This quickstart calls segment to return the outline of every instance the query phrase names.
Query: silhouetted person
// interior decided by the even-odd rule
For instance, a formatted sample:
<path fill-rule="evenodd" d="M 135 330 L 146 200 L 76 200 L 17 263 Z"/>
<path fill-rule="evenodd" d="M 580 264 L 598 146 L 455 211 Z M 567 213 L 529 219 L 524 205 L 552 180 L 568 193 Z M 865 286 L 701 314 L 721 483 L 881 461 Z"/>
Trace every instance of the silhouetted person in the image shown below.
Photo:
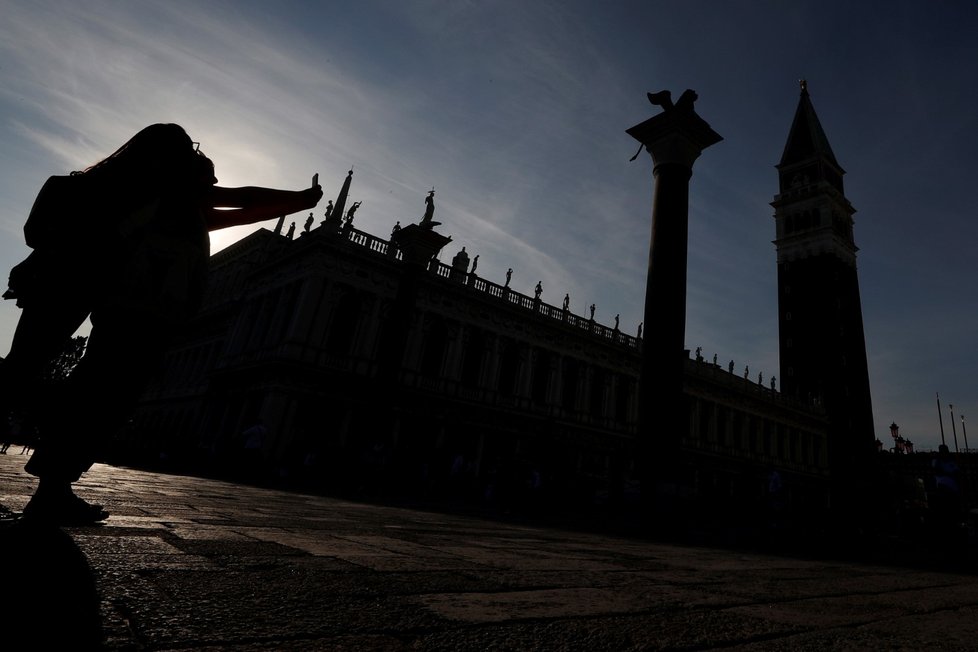
<path fill-rule="evenodd" d="M 8 355 L 0 367 L 0 399 L 25 407 L 29 420 L 37 424 L 39 437 L 26 469 L 40 480 L 24 516 L 59 524 L 84 524 L 106 519 L 107 511 L 74 495 L 72 486 L 100 455 L 102 446 L 123 425 L 162 356 L 172 330 L 195 312 L 202 298 L 209 254 L 208 231 L 257 222 L 315 207 L 323 192 L 318 185 L 299 192 L 252 187 L 226 188 L 215 186 L 214 166 L 179 125 L 157 123 L 142 130 L 112 155 L 82 172 L 49 179 L 40 192 L 24 230 L 33 253 L 11 272 L 9 298 L 15 298 L 22 311 Z M 58 386 L 46 388 L 40 383 L 45 370 L 87 317 L 93 323 L 86 352 L 68 378 Z"/>
<path fill-rule="evenodd" d="M 22 428 L 21 430 L 23 438 L 23 445 L 19 454 L 24 454 L 29 453 L 35 444 L 37 437 L 36 430 L 32 427 L 28 428 Z"/>
<path fill-rule="evenodd" d="M 933 491 L 928 493 L 928 499 L 933 523 L 936 527 L 939 534 L 946 536 L 950 535 L 961 518 L 961 503 L 959 477 L 960 470 L 946 445 L 940 445 L 937 457 L 931 461 L 933 472 Z"/>
<path fill-rule="evenodd" d="M 264 463 L 264 448 L 269 432 L 262 419 L 258 418 L 254 424 L 242 432 L 241 436 L 242 452 L 242 466 L 241 470 L 248 479 L 253 481 L 261 479 Z"/>
<path fill-rule="evenodd" d="M 1 447 L 0 445 L 0 454 L 6 454 L 12 442 L 17 435 L 17 423 L 11 414 L 3 425 L 3 442 Z"/>
<path fill-rule="evenodd" d="M 0 454 L 6 454 L 11 444 L 16 441 L 22 445 L 21 454 L 25 453 L 23 449 L 27 447 L 27 443 L 23 433 L 21 421 L 16 415 L 10 414 L 5 425 L 4 434 L 5 439 L 3 444 L 0 448 Z"/>

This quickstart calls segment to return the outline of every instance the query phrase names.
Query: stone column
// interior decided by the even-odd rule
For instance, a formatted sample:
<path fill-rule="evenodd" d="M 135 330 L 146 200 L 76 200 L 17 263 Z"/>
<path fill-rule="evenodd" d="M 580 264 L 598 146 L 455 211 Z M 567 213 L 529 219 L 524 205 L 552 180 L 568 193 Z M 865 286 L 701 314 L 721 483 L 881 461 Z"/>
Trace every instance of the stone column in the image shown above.
<path fill-rule="evenodd" d="M 685 350 L 685 331 L 689 185 L 693 163 L 704 149 L 723 139 L 692 109 L 697 94 L 687 89 L 674 105 L 667 91 L 648 95 L 651 102 L 664 108 L 661 113 L 627 130 L 628 134 L 640 142 L 652 157 L 654 184 L 651 238 L 644 317 L 645 328 L 639 391 L 639 431 L 642 472 L 642 491 L 647 505 L 660 512 L 681 509 L 680 499 L 686 492 L 680 446 L 681 439 L 688 431 L 689 420 L 683 394 L 684 364 L 688 355 Z"/>

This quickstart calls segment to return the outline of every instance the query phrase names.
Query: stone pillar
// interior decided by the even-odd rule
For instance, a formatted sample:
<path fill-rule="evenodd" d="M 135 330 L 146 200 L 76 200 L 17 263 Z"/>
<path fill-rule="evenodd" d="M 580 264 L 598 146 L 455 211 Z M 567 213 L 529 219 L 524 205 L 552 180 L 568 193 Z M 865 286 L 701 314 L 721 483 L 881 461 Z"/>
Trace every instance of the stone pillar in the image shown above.
<path fill-rule="evenodd" d="M 642 472 L 642 492 L 647 505 L 660 512 L 671 512 L 682 507 L 679 501 L 686 492 L 680 446 L 681 439 L 688 431 L 688 416 L 683 394 L 684 366 L 688 354 L 685 350 L 685 333 L 689 184 L 693 163 L 704 149 L 723 139 L 692 109 L 697 94 L 687 89 L 674 106 L 667 90 L 648 97 L 651 102 L 663 107 L 663 112 L 627 130 L 628 134 L 640 142 L 652 157 L 654 184 L 651 238 L 644 317 L 645 329 L 639 391 L 639 431 Z"/>
<path fill-rule="evenodd" d="M 381 381 L 391 382 L 400 369 L 408 334 L 411 327 L 420 278 L 429 262 L 451 239 L 430 229 L 413 224 L 400 229 L 390 241 L 402 251 L 402 273 L 396 296 L 387 322 L 382 329 L 379 360 Z"/>

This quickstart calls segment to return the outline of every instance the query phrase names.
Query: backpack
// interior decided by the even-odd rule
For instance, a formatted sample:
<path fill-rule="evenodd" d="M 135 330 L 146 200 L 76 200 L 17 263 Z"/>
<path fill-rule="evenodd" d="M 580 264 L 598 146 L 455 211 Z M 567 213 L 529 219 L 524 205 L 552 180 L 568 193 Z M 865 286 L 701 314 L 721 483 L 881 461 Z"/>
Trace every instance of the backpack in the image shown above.
<path fill-rule="evenodd" d="M 2 299 L 15 299 L 19 308 L 39 296 L 56 294 L 63 297 L 81 294 L 88 279 L 86 266 L 79 263 L 82 252 L 87 250 L 98 236 L 93 224 L 90 183 L 80 175 L 49 177 L 38 193 L 24 227 L 25 242 L 33 250 L 26 259 L 10 270 L 7 292 L 2 294 Z"/>
<path fill-rule="evenodd" d="M 24 227 L 25 243 L 32 249 L 55 247 L 59 248 L 78 243 L 79 238 L 85 239 L 89 214 L 88 183 L 79 175 L 72 176 L 51 176 L 43 185 L 36 198 Z"/>

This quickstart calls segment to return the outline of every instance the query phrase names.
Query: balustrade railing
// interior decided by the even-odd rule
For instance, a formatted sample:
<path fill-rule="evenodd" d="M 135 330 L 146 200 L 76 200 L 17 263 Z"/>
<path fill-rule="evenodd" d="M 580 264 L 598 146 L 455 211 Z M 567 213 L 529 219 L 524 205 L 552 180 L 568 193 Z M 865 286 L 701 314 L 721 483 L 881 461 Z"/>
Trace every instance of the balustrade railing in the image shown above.
<path fill-rule="evenodd" d="M 594 321 L 561 308 L 543 302 L 537 297 L 532 297 L 513 290 L 507 286 L 502 286 L 470 273 L 456 270 L 450 265 L 434 260 L 428 270 L 435 275 L 467 286 L 472 290 L 504 301 L 552 320 L 562 322 L 568 326 L 630 348 L 639 348 L 641 339 L 623 333 L 616 328 L 610 328 Z M 351 228 L 346 231 L 346 238 L 351 243 L 382 255 L 390 256 L 392 246 L 390 242 L 365 232 Z M 395 257 L 401 260 L 401 252 L 395 249 Z"/>

